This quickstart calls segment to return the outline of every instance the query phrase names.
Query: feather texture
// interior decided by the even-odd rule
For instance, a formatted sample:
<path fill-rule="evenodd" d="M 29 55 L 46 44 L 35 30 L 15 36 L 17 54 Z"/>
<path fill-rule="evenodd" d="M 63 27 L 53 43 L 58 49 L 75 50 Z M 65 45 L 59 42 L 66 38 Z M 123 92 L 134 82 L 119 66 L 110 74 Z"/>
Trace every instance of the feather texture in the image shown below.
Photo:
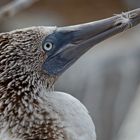
<path fill-rule="evenodd" d="M 86 140 L 95 140 L 94 126 L 90 117 L 89 116 L 87 111 L 84 107 L 80 102 L 69 95 L 62 93 L 51 92 L 51 89 L 57 77 L 48 75 L 41 70 L 42 64 L 47 56 L 47 55 L 43 50 L 41 45 L 44 38 L 54 30 L 54 28 L 38 27 L 31 27 L 33 28 L 28 28 L 11 32 L 0 34 L 0 139 L 5 140 Z"/>

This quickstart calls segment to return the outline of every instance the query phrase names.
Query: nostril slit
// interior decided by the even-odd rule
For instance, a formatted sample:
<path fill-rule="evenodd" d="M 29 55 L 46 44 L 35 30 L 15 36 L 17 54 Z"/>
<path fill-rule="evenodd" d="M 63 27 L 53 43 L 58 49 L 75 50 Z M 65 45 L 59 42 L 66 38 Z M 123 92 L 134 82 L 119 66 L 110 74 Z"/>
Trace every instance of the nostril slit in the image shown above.
<path fill-rule="evenodd" d="M 122 25 L 121 21 L 120 23 L 117 23 L 116 26 L 121 26 Z"/>

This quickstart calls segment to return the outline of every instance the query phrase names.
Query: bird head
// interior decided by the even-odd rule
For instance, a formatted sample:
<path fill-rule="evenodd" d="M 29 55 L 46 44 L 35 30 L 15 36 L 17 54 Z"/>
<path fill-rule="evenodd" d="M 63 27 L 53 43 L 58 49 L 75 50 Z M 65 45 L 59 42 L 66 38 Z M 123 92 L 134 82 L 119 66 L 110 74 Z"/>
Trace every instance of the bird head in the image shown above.
<path fill-rule="evenodd" d="M 16 74 L 20 70 L 26 73 L 31 73 L 29 74 L 36 75 L 33 73 L 37 73 L 37 77 L 39 78 L 41 77 L 45 82 L 45 79 L 50 79 L 51 83 L 55 83 L 54 82 L 58 76 L 59 76 L 66 70 L 83 54 L 95 45 L 100 42 L 104 40 L 133 26 L 137 25 L 140 21 L 140 10 L 136 8 L 136 10 L 125 13 L 111 17 L 106 19 L 88 23 L 71 26 L 61 27 L 33 27 L 9 32 L 9 35 L 3 34 L 3 42 L 0 39 L 1 44 L 6 41 L 7 37 L 9 46 L 2 48 L 6 50 L 0 53 L 5 53 L 4 59 L 9 59 L 5 56 L 11 56 L 11 60 L 6 63 L 7 67 L 9 67 L 9 72 L 13 67 Z"/>

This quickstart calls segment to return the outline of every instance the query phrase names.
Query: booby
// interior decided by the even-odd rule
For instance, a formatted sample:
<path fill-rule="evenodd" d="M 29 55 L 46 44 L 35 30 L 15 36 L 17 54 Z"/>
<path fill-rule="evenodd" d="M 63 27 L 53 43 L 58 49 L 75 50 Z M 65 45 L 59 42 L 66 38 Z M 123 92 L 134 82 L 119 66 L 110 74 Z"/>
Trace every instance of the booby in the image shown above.
<path fill-rule="evenodd" d="M 140 21 L 140 8 L 132 11 L 120 14 L 106 19 L 88 23 L 64 27 L 45 27 L 43 26 L 26 28 L 0 34 L 0 139 L 3 140 L 96 140 L 96 136 L 94 124 L 87 110 L 82 103 L 70 95 L 62 92 L 56 92 L 52 90 L 55 82 L 60 75 L 67 69 L 83 54 L 98 43 L 112 36 L 138 24 Z"/>

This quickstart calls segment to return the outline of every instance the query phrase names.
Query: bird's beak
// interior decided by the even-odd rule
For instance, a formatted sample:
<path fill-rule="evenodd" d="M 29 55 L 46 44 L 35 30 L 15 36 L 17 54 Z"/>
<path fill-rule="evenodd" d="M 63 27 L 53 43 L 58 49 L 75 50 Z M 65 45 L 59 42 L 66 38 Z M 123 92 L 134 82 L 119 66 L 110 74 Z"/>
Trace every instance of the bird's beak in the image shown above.
<path fill-rule="evenodd" d="M 77 25 L 65 27 L 60 27 L 56 29 L 55 35 L 59 42 L 59 44 L 57 48 L 52 57 L 50 57 L 46 63 L 48 63 L 47 69 L 50 74 L 52 74 L 57 75 L 62 73 L 69 67 L 83 54 L 88 50 L 98 43 L 114 35 L 119 33 L 140 23 L 140 8 L 135 10 L 124 13 L 117 15 L 113 15 L 115 16 L 106 19 L 88 23 Z"/>

